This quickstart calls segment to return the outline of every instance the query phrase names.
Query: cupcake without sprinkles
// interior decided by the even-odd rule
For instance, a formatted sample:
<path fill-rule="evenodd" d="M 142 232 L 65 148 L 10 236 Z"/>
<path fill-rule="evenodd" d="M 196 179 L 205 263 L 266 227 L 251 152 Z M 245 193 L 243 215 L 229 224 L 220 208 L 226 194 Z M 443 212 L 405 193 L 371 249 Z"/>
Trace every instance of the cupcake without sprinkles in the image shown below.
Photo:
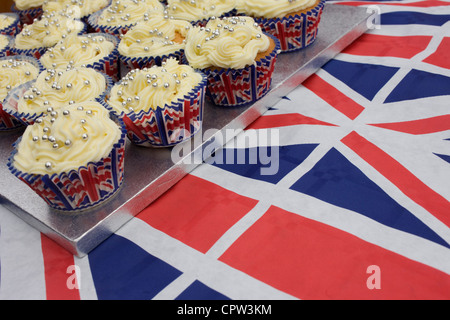
<path fill-rule="evenodd" d="M 11 173 L 26 184 L 33 190 L 51 207 L 57 210 L 73 212 L 91 208 L 101 204 L 118 192 L 123 182 L 125 139 L 125 132 L 122 121 L 117 123 L 110 119 L 108 111 L 97 102 L 92 101 L 68 106 L 60 114 L 55 117 L 49 113 L 38 119 L 35 124 L 28 126 L 22 136 L 16 142 L 7 165 Z"/>
<path fill-rule="evenodd" d="M 208 80 L 207 95 L 216 105 L 227 106 L 238 106 L 252 103 L 260 99 L 269 92 L 276 61 L 280 47 L 279 41 L 274 37 L 263 33 L 258 24 L 250 17 L 241 16 L 218 19 L 211 19 L 205 27 L 194 27 L 189 30 L 186 41 L 185 56 L 187 63 L 194 68 L 203 72 L 207 75 Z"/>
<path fill-rule="evenodd" d="M 12 13 L 1 13 L 0 16 L 0 34 L 4 35 L 15 36 L 20 30 L 20 20 L 18 14 Z"/>
<path fill-rule="evenodd" d="M 34 19 L 39 19 L 43 12 L 42 5 L 45 0 L 14 0 L 14 3 L 11 9 L 12 12 L 18 14 L 20 21 L 24 24 L 29 24 L 33 23 Z"/>
<path fill-rule="evenodd" d="M 165 147 L 172 146 L 192 137 L 202 126 L 206 79 L 202 73 L 196 71 L 187 65 L 181 64 L 174 58 L 170 58 L 160 66 L 155 66 L 148 68 L 132 70 L 129 74 L 113 87 L 106 102 L 105 106 L 116 113 L 119 118 L 123 119 L 127 129 L 128 138 L 136 145 L 147 147 Z"/>

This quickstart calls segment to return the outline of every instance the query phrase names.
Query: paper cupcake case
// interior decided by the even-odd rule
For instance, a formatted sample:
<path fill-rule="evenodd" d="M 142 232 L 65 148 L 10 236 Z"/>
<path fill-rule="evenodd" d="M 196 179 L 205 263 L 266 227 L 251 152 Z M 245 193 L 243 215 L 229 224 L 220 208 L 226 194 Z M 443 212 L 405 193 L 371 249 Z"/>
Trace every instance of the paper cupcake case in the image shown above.
<path fill-rule="evenodd" d="M 184 56 L 184 50 L 179 50 L 172 53 L 165 55 L 158 56 L 138 57 L 130 57 L 119 54 L 120 76 L 123 77 L 127 74 L 132 70 L 137 69 L 150 68 L 154 66 L 161 66 L 163 62 L 170 58 L 175 58 L 181 62 Z"/>
<path fill-rule="evenodd" d="M 14 42 L 14 38 L 11 36 L 7 36 L 9 40 L 9 41 L 8 45 L 4 48 L 0 50 L 0 58 L 3 58 L 11 55 L 11 47 L 13 46 Z"/>
<path fill-rule="evenodd" d="M 44 112 L 32 114 L 28 113 L 18 112 L 18 105 L 19 101 L 24 94 L 29 89 L 35 84 L 36 80 L 33 80 L 19 86 L 11 90 L 5 99 L 3 103 L 4 109 L 9 115 L 19 121 L 24 125 L 30 125 L 34 124 L 35 120 L 43 116 Z M 113 79 L 109 76 L 102 73 L 106 80 L 106 86 L 105 91 L 99 96 L 93 99 L 94 100 L 100 103 L 105 102 L 107 91 L 108 93 L 114 84 Z M 82 101 L 76 101 L 79 102 L 84 102 Z"/>
<path fill-rule="evenodd" d="M 25 55 L 36 58 L 36 59 L 40 59 L 41 57 L 50 47 L 43 47 L 28 49 L 19 49 L 12 45 L 11 50 L 11 55 Z M 86 33 L 87 31 L 87 26 L 83 21 L 83 28 L 78 34 L 78 35 L 82 35 Z"/>
<path fill-rule="evenodd" d="M 275 41 L 275 47 L 272 52 L 265 57 L 261 59 L 254 64 L 242 69 L 206 69 L 202 70 L 206 74 L 208 79 L 207 92 L 207 97 L 216 105 L 229 107 L 246 105 L 255 102 L 265 96 L 270 90 L 272 80 L 272 76 L 275 66 L 280 48 L 280 43 L 277 38 L 271 35 L 266 35 Z"/>
<path fill-rule="evenodd" d="M 34 19 L 38 19 L 42 16 L 43 12 L 43 11 L 42 7 L 31 8 L 26 10 L 20 10 L 13 4 L 11 8 L 11 11 L 19 16 L 19 18 L 22 24 L 28 24 L 28 25 L 33 23 Z"/>
<path fill-rule="evenodd" d="M 16 129 L 25 126 L 25 124 L 14 116 L 7 112 L 5 107 L 7 99 L 11 93 L 14 89 L 8 94 L 8 95 L 0 104 L 0 131 L 8 131 Z M 12 59 L 15 60 L 23 60 L 34 64 L 38 68 L 41 73 L 44 69 L 42 65 L 38 60 L 28 56 L 15 56 L 13 57 L 8 57 L 0 59 L 0 65 L 4 61 Z M 20 87 L 30 85 L 26 83 L 19 86 Z M 30 81 L 33 82 L 35 81 Z"/>
<path fill-rule="evenodd" d="M 115 46 L 113 50 L 110 54 L 91 64 L 87 64 L 86 66 L 94 69 L 107 75 L 112 78 L 113 81 L 116 82 L 120 79 L 120 75 L 119 54 L 118 47 L 120 41 L 117 37 L 107 33 L 90 33 L 90 35 L 95 36 L 101 35 L 108 40 L 114 43 Z"/>
<path fill-rule="evenodd" d="M 275 36 L 280 40 L 281 52 L 289 52 L 299 50 L 312 44 L 316 39 L 318 32 L 318 27 L 326 0 L 321 0 L 314 8 L 303 13 L 285 17 L 272 19 L 258 18 L 254 18 L 255 22 L 259 24 L 264 32 Z"/>
<path fill-rule="evenodd" d="M 18 14 L 14 13 L 2 13 L 2 15 L 12 16 L 15 19 L 13 23 L 9 26 L 3 29 L 0 29 L 0 34 L 6 35 L 9 36 L 15 36 L 20 32 L 21 28 L 21 24 L 20 19 Z"/>
<path fill-rule="evenodd" d="M 139 146 L 146 147 L 169 147 L 189 139 L 199 131 L 202 125 L 204 104 L 206 88 L 206 78 L 203 74 L 203 80 L 188 94 L 184 98 L 167 105 L 163 108 L 159 107 L 155 110 L 145 111 L 116 114 L 120 118 L 124 121 L 127 131 L 127 135 L 131 142 Z M 114 110 L 106 103 L 103 105 L 110 110 Z"/>
<path fill-rule="evenodd" d="M 7 164 L 9 171 L 26 184 L 40 196 L 51 207 L 57 210 L 69 212 L 85 210 L 94 207 L 103 203 L 118 192 L 123 183 L 126 134 L 125 125 L 119 120 L 118 124 L 122 130 L 122 134 L 119 140 L 113 147 L 110 153 L 98 162 L 90 162 L 85 166 L 80 167 L 79 169 L 52 175 L 42 175 L 25 173 L 15 168 L 13 164 L 15 154 L 17 153 L 17 146 L 21 139 L 20 137 L 13 145 L 14 149 L 9 158 Z"/>

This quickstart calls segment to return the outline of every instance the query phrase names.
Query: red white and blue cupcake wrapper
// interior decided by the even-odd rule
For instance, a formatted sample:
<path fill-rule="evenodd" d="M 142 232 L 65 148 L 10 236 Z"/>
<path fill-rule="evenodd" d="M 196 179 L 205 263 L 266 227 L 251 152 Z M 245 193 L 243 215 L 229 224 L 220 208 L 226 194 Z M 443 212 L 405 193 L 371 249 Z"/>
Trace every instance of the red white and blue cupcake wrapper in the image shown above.
<path fill-rule="evenodd" d="M 33 57 L 37 59 L 40 59 L 43 54 L 48 50 L 48 47 L 43 47 L 27 49 L 21 49 L 17 48 L 13 45 L 11 48 L 11 55 L 25 55 Z M 78 35 L 82 35 L 86 33 L 87 31 L 87 25 L 83 22 L 79 20 L 76 20 L 83 23 L 83 27 L 78 33 Z"/>
<path fill-rule="evenodd" d="M 202 70 L 208 77 L 207 94 L 208 98 L 215 104 L 219 106 L 225 106 L 230 107 L 237 106 L 241 106 L 253 103 L 265 96 L 270 90 L 272 80 L 272 76 L 275 66 L 280 48 L 280 43 L 277 38 L 271 35 L 267 34 L 275 43 L 275 48 L 265 57 L 261 59 L 254 64 L 241 69 L 204 69 Z"/>
<path fill-rule="evenodd" d="M 4 110 L 12 117 L 19 121 L 25 125 L 30 125 L 34 124 L 35 120 L 43 116 L 44 112 L 36 113 L 29 113 L 19 112 L 18 109 L 19 100 L 22 98 L 26 91 L 32 87 L 37 80 L 33 80 L 19 86 L 11 90 L 6 97 L 3 102 Z M 101 73 L 106 79 L 106 87 L 104 91 L 100 96 L 92 99 L 100 103 L 104 102 L 106 98 L 106 95 L 111 89 L 114 84 L 114 82 L 111 77 L 105 74 Z M 75 101 L 78 103 L 84 101 Z"/>
<path fill-rule="evenodd" d="M 312 44 L 316 39 L 318 32 L 318 28 L 325 3 L 325 0 L 321 0 L 318 4 L 306 12 L 280 18 L 275 18 L 271 19 L 267 18 L 254 18 L 255 22 L 259 24 L 264 32 L 275 36 L 280 40 L 281 52 L 289 52 L 299 50 Z"/>
<path fill-rule="evenodd" d="M 48 175 L 43 175 L 31 174 L 23 172 L 14 167 L 14 157 L 17 152 L 17 146 L 21 139 L 20 137 L 13 145 L 14 149 L 11 154 L 8 160 L 7 166 L 11 173 L 25 183 L 41 197 L 51 207 L 57 210 L 68 212 L 76 212 L 92 208 L 102 204 L 118 192 L 123 183 L 124 175 L 126 132 L 125 127 L 120 119 L 116 119 L 123 132 L 118 142 L 114 144 L 110 153 L 102 159 L 96 162 L 91 162 L 75 170 L 58 174 Z"/>
<path fill-rule="evenodd" d="M 11 36 L 15 36 L 20 32 L 21 28 L 21 24 L 19 16 L 17 13 L 2 13 L 2 15 L 5 15 L 10 16 L 14 18 L 14 22 L 6 28 L 0 29 L 0 34 Z"/>
<path fill-rule="evenodd" d="M 172 53 L 165 55 L 158 56 L 138 57 L 130 57 L 119 54 L 120 72 L 120 77 L 122 78 L 132 70 L 137 69 L 150 68 L 154 66 L 161 66 L 163 62 L 170 58 L 175 58 L 181 62 L 184 56 L 184 50 L 179 50 Z"/>
<path fill-rule="evenodd" d="M 169 147 L 180 143 L 189 139 L 201 129 L 203 120 L 203 115 L 206 87 L 206 76 L 202 74 L 202 81 L 188 94 L 181 99 L 163 107 L 159 107 L 155 110 L 135 112 L 117 114 L 117 117 L 123 119 L 127 130 L 127 137 L 136 145 L 146 147 Z M 107 103 L 103 103 L 107 109 L 113 110 Z"/>
<path fill-rule="evenodd" d="M 19 10 L 14 3 L 11 8 L 11 12 L 18 14 L 20 20 L 22 24 L 32 24 L 34 21 L 34 19 L 38 19 L 42 16 L 43 12 L 43 11 L 42 7 L 31 8 L 29 9 L 23 10 Z"/>
<path fill-rule="evenodd" d="M 0 58 L 6 57 L 11 55 L 11 47 L 13 46 L 14 42 L 14 38 L 11 36 L 7 36 L 6 34 L 6 36 L 9 40 L 9 42 L 7 46 L 2 49 L 0 49 Z"/>
<path fill-rule="evenodd" d="M 20 127 L 23 127 L 25 124 L 21 121 L 7 112 L 3 106 L 4 106 L 6 99 L 0 103 L 0 131 L 6 131 L 13 130 Z M 0 65 L 5 61 L 12 59 L 13 60 L 26 61 L 31 63 L 38 68 L 41 73 L 44 69 L 41 63 L 37 59 L 27 56 L 14 56 L 12 57 L 0 58 Z M 20 85 L 24 87 L 24 84 Z"/>
<path fill-rule="evenodd" d="M 119 36 L 128 32 L 128 30 L 132 28 L 136 23 L 118 26 L 111 26 L 98 24 L 98 20 L 103 11 L 107 9 L 107 7 L 94 13 L 89 16 L 87 20 L 90 32 L 95 33 L 107 33 L 115 36 Z"/>

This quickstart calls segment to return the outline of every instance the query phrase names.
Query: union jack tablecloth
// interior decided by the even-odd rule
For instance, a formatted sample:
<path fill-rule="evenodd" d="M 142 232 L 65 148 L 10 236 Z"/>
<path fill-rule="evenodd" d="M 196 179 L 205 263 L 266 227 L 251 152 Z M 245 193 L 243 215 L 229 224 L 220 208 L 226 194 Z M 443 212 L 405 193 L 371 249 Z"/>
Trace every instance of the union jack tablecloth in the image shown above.
<path fill-rule="evenodd" d="M 238 164 L 228 161 L 218 161 L 200 166 L 84 258 L 76 258 L 5 209 L 0 210 L 0 299 L 109 299 L 222 300 L 361 299 L 450 299 L 450 2 L 433 0 L 415 1 L 340 2 L 341 5 L 364 6 L 377 5 L 380 9 L 381 27 L 371 29 L 278 103 L 227 146 L 223 153 L 237 147 L 245 132 L 276 132 L 278 140 L 248 144 L 243 152 L 249 157 L 276 142 L 279 162 L 276 174 L 264 175 L 260 169 L 265 166 L 260 156 L 255 163 Z"/>

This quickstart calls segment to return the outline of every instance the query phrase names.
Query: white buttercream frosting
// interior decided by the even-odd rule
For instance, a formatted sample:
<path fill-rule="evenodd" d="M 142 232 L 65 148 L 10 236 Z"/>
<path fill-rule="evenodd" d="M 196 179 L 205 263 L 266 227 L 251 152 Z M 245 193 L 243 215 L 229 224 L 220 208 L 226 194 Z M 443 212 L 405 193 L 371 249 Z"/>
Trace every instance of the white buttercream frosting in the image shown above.
<path fill-rule="evenodd" d="M 33 64 L 24 60 L 11 59 L 4 60 L 0 60 L 0 101 L 3 101 L 6 97 L 9 91 L 22 84 L 37 78 L 39 74 L 39 68 Z"/>
<path fill-rule="evenodd" d="M 99 25 L 109 26 L 113 27 L 122 26 L 133 25 L 142 20 L 151 13 L 156 12 L 162 13 L 164 11 L 164 7 L 159 0 L 113 0 L 110 6 L 103 10 L 103 11 L 98 18 L 97 23 Z"/>
<path fill-rule="evenodd" d="M 194 22 L 200 20 L 207 19 L 214 16 L 218 17 L 231 11 L 235 8 L 236 0 L 168 0 L 167 11 L 170 16 L 175 18 Z"/>
<path fill-rule="evenodd" d="M 43 4 L 45 0 L 14 0 L 15 6 L 20 10 L 25 10 L 33 8 L 41 7 Z"/>
<path fill-rule="evenodd" d="M 285 16 L 291 13 L 300 11 L 314 6 L 317 0 L 236 0 L 236 8 L 239 12 L 253 17 L 274 18 L 280 18 Z"/>

